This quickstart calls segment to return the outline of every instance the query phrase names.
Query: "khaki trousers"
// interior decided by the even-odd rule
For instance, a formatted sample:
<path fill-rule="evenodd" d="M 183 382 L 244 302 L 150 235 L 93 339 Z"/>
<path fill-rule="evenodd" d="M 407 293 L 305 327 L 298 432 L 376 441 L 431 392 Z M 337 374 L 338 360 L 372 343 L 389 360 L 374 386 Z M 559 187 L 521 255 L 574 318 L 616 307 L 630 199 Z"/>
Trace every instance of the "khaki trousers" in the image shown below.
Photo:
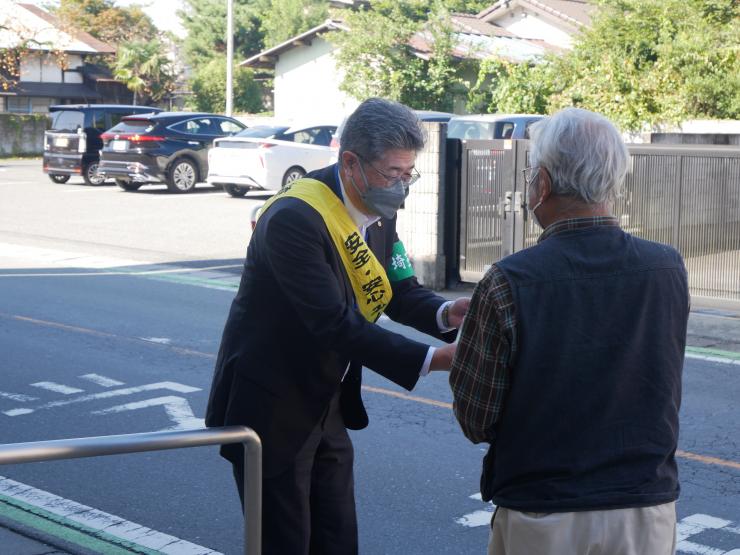
<path fill-rule="evenodd" d="M 674 555 L 676 547 L 676 521 L 675 502 L 650 507 L 562 513 L 526 513 L 499 507 L 493 515 L 488 551 L 488 555 Z"/>

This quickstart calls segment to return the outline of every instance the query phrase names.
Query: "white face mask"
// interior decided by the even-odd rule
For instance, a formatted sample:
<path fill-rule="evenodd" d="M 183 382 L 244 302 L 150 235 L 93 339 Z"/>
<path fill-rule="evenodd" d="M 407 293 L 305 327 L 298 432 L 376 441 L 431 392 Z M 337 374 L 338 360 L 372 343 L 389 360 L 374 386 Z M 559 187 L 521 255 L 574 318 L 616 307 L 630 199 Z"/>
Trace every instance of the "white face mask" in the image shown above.
<path fill-rule="evenodd" d="M 538 227 L 543 228 L 538 218 L 537 217 L 535 212 L 538 207 L 542 204 L 543 200 L 544 199 L 540 199 L 539 201 L 533 208 L 529 209 L 529 213 L 530 213 L 534 221 L 537 225 Z"/>
<path fill-rule="evenodd" d="M 536 205 L 532 209 L 528 208 L 528 210 L 538 227 L 543 228 L 540 222 L 535 213 L 536 209 L 540 207 L 543 202 L 543 198 L 540 198 Z M 541 168 L 537 167 L 534 172 L 529 181 L 526 185 L 527 185 L 527 190 L 531 188 L 535 180 L 538 176 L 540 169 Z"/>

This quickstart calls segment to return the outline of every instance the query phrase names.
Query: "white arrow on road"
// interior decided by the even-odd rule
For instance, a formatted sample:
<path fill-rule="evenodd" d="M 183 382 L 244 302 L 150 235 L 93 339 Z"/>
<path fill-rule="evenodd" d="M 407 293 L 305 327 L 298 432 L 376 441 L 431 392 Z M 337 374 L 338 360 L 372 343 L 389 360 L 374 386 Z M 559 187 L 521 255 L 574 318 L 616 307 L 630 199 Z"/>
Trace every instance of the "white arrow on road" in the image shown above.
<path fill-rule="evenodd" d="M 3 411 L 3 414 L 10 416 L 16 416 L 33 413 L 37 410 L 48 409 L 83 402 L 104 399 L 119 396 L 129 395 L 140 392 L 164 389 L 180 393 L 193 393 L 201 389 L 174 382 L 167 381 L 144 385 L 142 386 L 110 390 L 95 394 L 85 395 L 64 400 L 50 402 L 39 406 L 34 409 L 28 408 L 22 408 Z"/>
<path fill-rule="evenodd" d="M 196 418 L 189 403 L 185 398 L 174 396 L 166 396 L 147 400 L 120 405 L 106 409 L 95 411 L 91 414 L 108 414 L 126 411 L 142 409 L 154 406 L 164 406 L 166 412 L 168 416 L 176 425 L 165 429 L 170 430 L 183 430 L 200 428 L 204 427 L 204 420 Z"/>

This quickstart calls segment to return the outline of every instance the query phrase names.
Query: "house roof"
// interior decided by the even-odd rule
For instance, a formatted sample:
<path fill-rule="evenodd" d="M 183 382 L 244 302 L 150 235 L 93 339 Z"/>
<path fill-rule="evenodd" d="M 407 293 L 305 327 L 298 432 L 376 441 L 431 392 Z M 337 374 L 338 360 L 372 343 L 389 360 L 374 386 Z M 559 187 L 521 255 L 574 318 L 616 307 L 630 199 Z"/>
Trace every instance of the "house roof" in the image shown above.
<path fill-rule="evenodd" d="M 577 27 L 589 26 L 591 21 L 591 15 L 596 8 L 593 3 L 588 0 L 498 0 L 492 5 L 479 13 L 477 17 L 483 20 L 491 22 L 507 13 L 516 6 L 522 6 L 538 12 L 546 13 L 554 17 Z"/>
<path fill-rule="evenodd" d="M 7 96 L 50 97 L 60 99 L 84 99 L 87 101 L 101 99 L 101 94 L 90 88 L 82 84 L 62 83 L 30 82 L 19 82 L 8 90 L 0 92 L 0 95 Z"/>
<path fill-rule="evenodd" d="M 541 41 L 522 38 L 497 25 L 481 20 L 474 15 L 464 14 L 452 14 L 452 22 L 457 42 L 451 54 L 458 59 L 484 58 L 496 56 L 516 62 L 530 60 L 540 56 L 553 47 Z M 269 49 L 263 51 L 241 62 L 241 66 L 257 68 L 273 68 L 281 54 L 296 47 L 309 45 L 315 37 L 328 32 L 337 30 L 350 31 L 348 27 L 340 21 L 329 19 L 320 25 Z M 432 38 L 430 33 L 422 31 L 414 35 L 409 42 L 416 55 L 422 58 L 428 58 L 432 49 Z"/>
<path fill-rule="evenodd" d="M 27 42 L 28 48 L 41 51 L 60 50 L 67 52 L 82 53 L 111 54 L 116 52 L 116 48 L 95 38 L 86 32 L 80 31 L 62 23 L 57 17 L 34 5 L 25 3 L 15 3 L 8 0 L 0 0 L 0 13 L 6 14 L 4 18 L 0 15 L 0 26 L 4 27 L 0 32 L 0 48 L 11 48 L 17 46 L 22 42 Z"/>
<path fill-rule="evenodd" d="M 259 68 L 274 68 L 279 56 L 287 51 L 297 47 L 310 45 L 311 41 L 321 34 L 336 30 L 350 30 L 341 21 L 328 19 L 324 23 L 271 48 L 263 51 L 245 60 L 239 64 L 241 66 Z"/>
<path fill-rule="evenodd" d="M 451 19 L 455 42 L 451 52 L 452 56 L 458 59 L 484 59 L 492 57 L 502 58 L 514 62 L 529 61 L 541 56 L 550 48 L 546 43 L 520 37 L 497 25 L 486 22 L 473 15 L 461 14 L 453 14 Z M 430 32 L 422 31 L 415 34 L 410 41 L 410 45 L 418 56 L 427 59 L 432 51 L 433 39 Z"/>

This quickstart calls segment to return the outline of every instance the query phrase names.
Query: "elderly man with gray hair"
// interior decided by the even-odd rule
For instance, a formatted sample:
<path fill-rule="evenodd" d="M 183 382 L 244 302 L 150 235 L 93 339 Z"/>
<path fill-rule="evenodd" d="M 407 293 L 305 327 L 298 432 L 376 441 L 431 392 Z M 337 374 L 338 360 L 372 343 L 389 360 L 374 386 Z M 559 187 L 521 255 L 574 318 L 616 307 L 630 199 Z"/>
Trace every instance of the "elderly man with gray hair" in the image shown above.
<path fill-rule="evenodd" d="M 450 373 L 456 416 L 466 436 L 475 443 L 489 442 L 481 479 L 482 498 L 497 505 L 491 524 L 489 555 L 553 555 L 599 553 L 614 555 L 667 555 L 675 552 L 676 502 L 679 492 L 676 460 L 681 381 L 689 303 L 686 269 L 678 252 L 669 246 L 639 239 L 623 231 L 609 209 L 627 174 L 628 154 L 617 130 L 604 116 L 571 107 L 533 125 L 525 182 L 531 215 L 544 230 L 536 245 L 496 262 L 476 287 Z"/>
<path fill-rule="evenodd" d="M 346 429 L 363 429 L 369 421 L 360 396 L 363 365 L 410 391 L 430 370 L 448 370 L 456 345 L 434 348 L 375 325 L 381 314 L 451 344 L 469 303 L 468 297 L 449 301 L 420 286 L 396 230 L 396 214 L 419 175 L 415 168 L 416 155 L 424 146 L 425 135 L 414 112 L 399 103 L 369 98 L 346 121 L 338 163 L 312 173 L 282 189 L 263 208 L 249 245 L 241 282 L 225 325 L 206 416 L 207 426 L 246 425 L 257 431 L 263 443 L 263 555 L 350 555 L 358 551 L 353 482 L 353 447 Z M 243 452 L 236 444 L 222 448 L 222 455 L 232 462 L 239 493 L 243 492 Z"/>

